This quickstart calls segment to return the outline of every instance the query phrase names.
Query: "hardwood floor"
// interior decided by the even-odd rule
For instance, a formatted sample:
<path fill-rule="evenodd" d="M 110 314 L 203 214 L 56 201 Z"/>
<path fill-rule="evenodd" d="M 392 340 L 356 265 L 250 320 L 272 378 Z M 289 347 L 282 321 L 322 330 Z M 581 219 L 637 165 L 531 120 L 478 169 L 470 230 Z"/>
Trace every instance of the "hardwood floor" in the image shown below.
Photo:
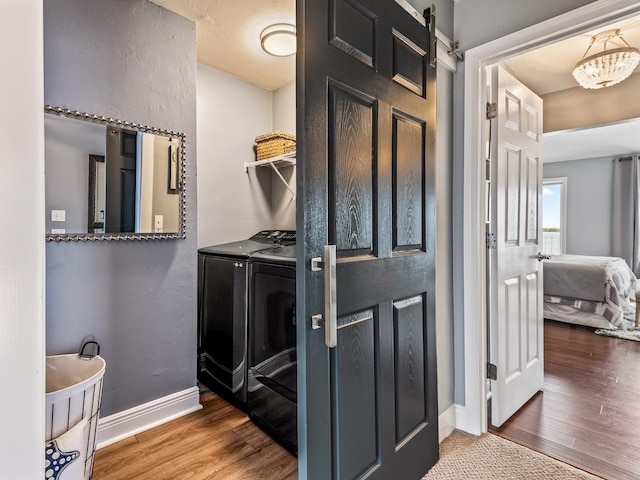
<path fill-rule="evenodd" d="M 93 480 L 175 480 L 252 479 L 293 480 L 297 478 L 297 459 L 283 448 L 275 443 L 240 411 L 213 394 L 202 394 L 201 399 L 203 409 L 97 451 L 95 458 Z"/>
<path fill-rule="evenodd" d="M 494 433 L 610 480 L 637 480 L 640 476 L 640 342 L 595 335 L 592 328 L 571 325 L 547 320 L 545 324 L 545 381 L 543 391 L 539 393 L 500 428 L 490 430 Z"/>
<path fill-rule="evenodd" d="M 591 328 L 545 321 L 545 388 L 500 428 L 491 432 L 610 480 L 635 480 L 640 478 L 640 342 L 636 342 L 595 335 Z M 100 450 L 96 454 L 93 480 L 174 480 L 257 479 L 292 480 L 297 478 L 297 459 L 276 444 L 241 412 L 212 393 L 200 396 L 204 409 Z"/>

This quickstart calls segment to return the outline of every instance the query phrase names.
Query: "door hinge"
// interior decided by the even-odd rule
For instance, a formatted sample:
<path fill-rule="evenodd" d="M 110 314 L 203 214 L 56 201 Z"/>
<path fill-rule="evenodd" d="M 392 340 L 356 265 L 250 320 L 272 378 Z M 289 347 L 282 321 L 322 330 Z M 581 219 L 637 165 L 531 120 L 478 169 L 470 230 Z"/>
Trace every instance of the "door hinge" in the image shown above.
<path fill-rule="evenodd" d="M 497 380 L 497 366 L 491 363 L 487 363 L 487 378 L 491 380 Z"/>
<path fill-rule="evenodd" d="M 497 117 L 497 102 L 489 103 L 489 101 L 486 105 L 486 119 L 489 120 L 493 119 Z"/>
<path fill-rule="evenodd" d="M 497 245 L 496 238 L 494 233 L 487 232 L 486 235 L 486 248 L 489 249 L 495 249 Z"/>

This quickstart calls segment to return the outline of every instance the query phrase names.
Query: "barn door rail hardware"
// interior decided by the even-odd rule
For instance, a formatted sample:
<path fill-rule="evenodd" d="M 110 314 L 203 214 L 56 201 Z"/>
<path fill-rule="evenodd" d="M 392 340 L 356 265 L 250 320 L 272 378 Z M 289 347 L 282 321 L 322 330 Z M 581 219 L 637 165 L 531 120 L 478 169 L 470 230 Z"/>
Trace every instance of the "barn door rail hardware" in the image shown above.
<path fill-rule="evenodd" d="M 447 54 L 450 56 L 454 56 L 460 61 L 464 61 L 464 52 L 460 49 L 459 42 L 458 40 L 454 41 L 452 45 L 448 46 L 449 50 L 447 50 Z"/>

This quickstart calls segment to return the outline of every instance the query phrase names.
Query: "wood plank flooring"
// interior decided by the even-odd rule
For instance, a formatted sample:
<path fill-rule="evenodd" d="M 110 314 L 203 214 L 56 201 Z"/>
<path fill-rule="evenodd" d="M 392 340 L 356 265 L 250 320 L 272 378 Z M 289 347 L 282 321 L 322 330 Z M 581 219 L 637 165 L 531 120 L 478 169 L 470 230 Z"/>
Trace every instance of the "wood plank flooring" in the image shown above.
<path fill-rule="evenodd" d="M 640 478 L 640 342 L 595 335 L 594 329 L 545 320 L 545 387 L 519 411 L 501 427 L 490 431 L 501 436 L 610 480 L 636 480 Z"/>
<path fill-rule="evenodd" d="M 596 335 L 591 328 L 545 321 L 545 388 L 494 433 L 610 480 L 634 480 L 640 478 L 640 343 Z M 204 394 L 201 398 L 204 409 L 97 451 L 94 469 L 94 480 L 170 480 L 259 479 L 292 480 L 297 478 L 297 459 L 274 442 L 248 419 L 246 415 L 213 394 Z"/>
<path fill-rule="evenodd" d="M 297 459 L 269 437 L 250 421 L 245 414 L 213 394 L 202 394 L 201 399 L 203 409 L 97 451 L 95 458 L 93 480 L 212 480 L 217 479 L 246 480 L 263 479 L 292 480 L 297 479 Z"/>

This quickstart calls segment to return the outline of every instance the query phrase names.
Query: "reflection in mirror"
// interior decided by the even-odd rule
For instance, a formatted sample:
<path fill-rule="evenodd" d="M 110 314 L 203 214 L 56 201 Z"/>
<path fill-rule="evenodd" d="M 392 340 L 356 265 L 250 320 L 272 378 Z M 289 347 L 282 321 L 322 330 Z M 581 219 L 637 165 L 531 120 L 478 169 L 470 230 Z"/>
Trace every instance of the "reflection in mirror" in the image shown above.
<path fill-rule="evenodd" d="M 89 155 L 89 178 L 88 193 L 89 197 L 88 204 L 88 232 L 99 233 L 104 233 L 105 205 L 105 157 L 102 155 Z"/>
<path fill-rule="evenodd" d="M 45 106 L 45 191 L 47 219 L 47 240 L 107 240 L 184 238 L 184 135 L 97 116 Z"/>

